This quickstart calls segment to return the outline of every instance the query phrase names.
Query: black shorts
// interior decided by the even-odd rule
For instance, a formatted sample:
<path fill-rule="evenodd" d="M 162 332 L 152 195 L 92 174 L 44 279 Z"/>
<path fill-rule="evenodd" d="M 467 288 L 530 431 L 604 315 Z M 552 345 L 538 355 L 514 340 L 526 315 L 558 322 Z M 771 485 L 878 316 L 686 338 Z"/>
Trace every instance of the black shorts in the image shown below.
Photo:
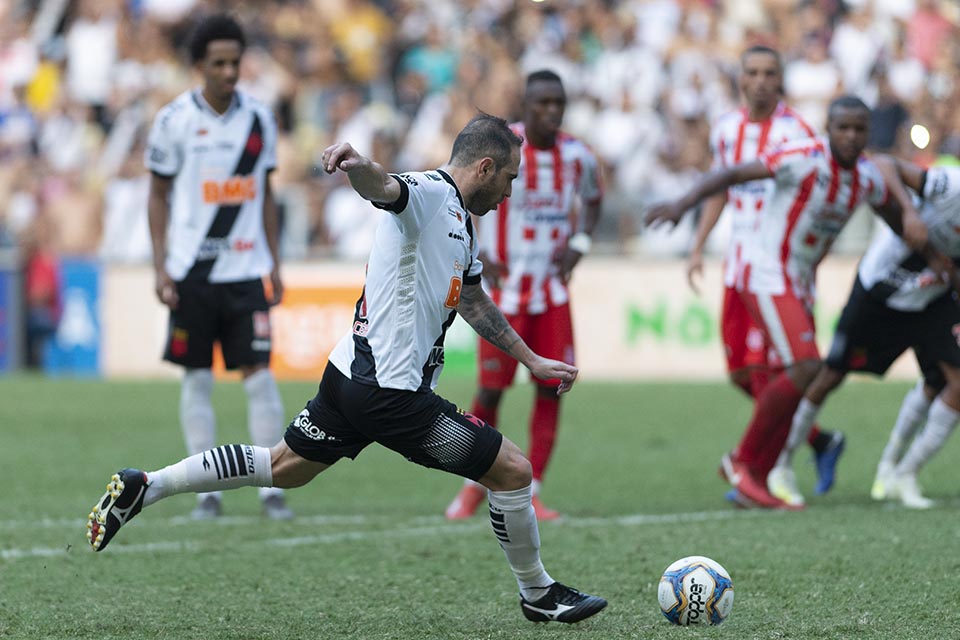
<path fill-rule="evenodd" d="M 189 368 L 208 368 L 212 365 L 213 345 L 219 340 L 227 369 L 264 364 L 269 364 L 271 352 L 271 335 L 268 304 L 261 279 L 230 283 L 211 283 L 200 280 L 186 280 L 176 283 L 179 302 L 177 310 L 171 310 L 164 359 Z"/>
<path fill-rule="evenodd" d="M 960 307 L 949 292 L 935 300 L 925 310 L 912 312 L 894 310 L 867 292 L 858 277 L 840 318 L 826 362 L 829 367 L 839 371 L 859 371 L 882 375 L 905 350 L 912 348 L 927 385 L 941 389 L 946 382 L 938 363 L 960 367 Z"/>
<path fill-rule="evenodd" d="M 331 465 L 342 457 L 355 458 L 370 442 L 376 442 L 403 455 L 412 462 L 476 480 L 488 472 L 500 450 L 503 435 L 482 420 L 461 411 L 453 404 L 431 391 L 423 392 L 385 389 L 352 381 L 331 364 L 327 363 L 317 394 L 287 428 L 284 439 L 292 451 L 307 459 Z"/>

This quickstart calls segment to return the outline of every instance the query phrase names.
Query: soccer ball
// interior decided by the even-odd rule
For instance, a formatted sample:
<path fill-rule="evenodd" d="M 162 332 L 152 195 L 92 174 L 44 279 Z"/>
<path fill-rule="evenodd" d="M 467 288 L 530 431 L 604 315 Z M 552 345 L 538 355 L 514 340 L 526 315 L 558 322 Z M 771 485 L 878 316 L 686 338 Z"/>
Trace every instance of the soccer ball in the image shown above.
<path fill-rule="evenodd" d="M 702 556 L 689 556 L 678 560 L 667 567 L 661 578 L 658 589 L 658 597 L 661 610 L 664 616 L 674 624 L 683 626 L 700 624 L 717 625 L 723 622 L 731 612 L 734 598 L 734 590 L 732 581 L 728 573 L 720 564 L 709 558 Z"/>

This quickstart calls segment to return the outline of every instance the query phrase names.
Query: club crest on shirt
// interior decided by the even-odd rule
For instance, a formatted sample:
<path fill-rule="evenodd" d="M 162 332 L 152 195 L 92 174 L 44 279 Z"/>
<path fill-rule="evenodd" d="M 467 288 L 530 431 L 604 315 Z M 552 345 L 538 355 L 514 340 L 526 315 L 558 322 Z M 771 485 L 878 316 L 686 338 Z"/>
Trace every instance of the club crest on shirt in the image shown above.
<path fill-rule="evenodd" d="M 462 215 L 460 211 L 452 207 L 448 207 L 447 211 L 448 215 L 456 218 L 458 222 L 462 223 L 463 219 Z"/>

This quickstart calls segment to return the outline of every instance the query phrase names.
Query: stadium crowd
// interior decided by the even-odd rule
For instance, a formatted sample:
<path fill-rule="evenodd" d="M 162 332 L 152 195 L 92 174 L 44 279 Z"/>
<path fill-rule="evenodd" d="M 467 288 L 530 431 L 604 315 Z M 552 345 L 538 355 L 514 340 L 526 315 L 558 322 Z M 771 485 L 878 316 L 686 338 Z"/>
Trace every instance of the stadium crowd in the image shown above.
<path fill-rule="evenodd" d="M 689 249 L 694 220 L 669 233 L 641 229 L 643 208 L 683 191 L 709 166 L 708 133 L 711 120 L 737 104 L 736 78 L 740 53 L 751 44 L 768 44 L 784 53 L 786 98 L 814 127 L 823 128 L 828 101 L 844 92 L 861 96 L 873 109 L 872 147 L 929 165 L 940 154 L 960 156 L 960 113 L 949 107 L 960 99 L 960 4 L 934 0 L 621 0 L 299 0 L 218 2 L 199 0 L 9 0 L 0 3 L 0 245 L 42 247 L 61 255 L 95 255 L 112 262 L 147 262 L 150 254 L 146 214 L 148 180 L 142 157 L 147 128 L 158 108 L 195 83 L 183 46 L 199 15 L 229 9 L 251 35 L 239 86 L 275 109 L 280 126 L 279 164 L 274 183 L 284 220 L 282 252 L 286 259 L 323 258 L 365 259 L 375 221 L 355 213 L 360 206 L 342 175 L 328 176 L 318 169 L 319 153 L 332 141 L 345 139 L 392 170 L 419 170 L 443 164 L 454 136 L 478 109 L 513 120 L 519 117 L 522 78 L 537 68 L 557 71 L 570 94 L 564 128 L 593 146 L 604 166 L 606 193 L 598 249 L 636 256 L 681 255 Z M 837 249 L 858 252 L 868 243 L 870 215 L 851 225 Z M 723 248 L 726 234 L 715 233 L 711 248 Z M 909 132 L 914 123 L 923 126 L 912 142 Z"/>

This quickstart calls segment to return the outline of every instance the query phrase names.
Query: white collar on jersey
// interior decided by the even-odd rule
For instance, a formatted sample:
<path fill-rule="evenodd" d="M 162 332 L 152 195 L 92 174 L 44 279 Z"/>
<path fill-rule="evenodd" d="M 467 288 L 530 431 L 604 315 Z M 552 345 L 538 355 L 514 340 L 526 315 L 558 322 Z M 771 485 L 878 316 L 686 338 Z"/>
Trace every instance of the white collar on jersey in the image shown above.
<path fill-rule="evenodd" d="M 230 104 L 226 111 L 221 114 L 211 107 L 202 94 L 202 89 L 198 87 L 191 92 L 191 96 L 194 102 L 200 110 L 215 118 L 226 120 L 241 106 L 240 93 L 234 90 Z"/>
<path fill-rule="evenodd" d="M 439 175 L 454 188 L 460 204 L 462 208 L 466 211 L 467 210 L 459 188 L 451 176 L 447 173 L 441 169 L 436 170 Z"/>

